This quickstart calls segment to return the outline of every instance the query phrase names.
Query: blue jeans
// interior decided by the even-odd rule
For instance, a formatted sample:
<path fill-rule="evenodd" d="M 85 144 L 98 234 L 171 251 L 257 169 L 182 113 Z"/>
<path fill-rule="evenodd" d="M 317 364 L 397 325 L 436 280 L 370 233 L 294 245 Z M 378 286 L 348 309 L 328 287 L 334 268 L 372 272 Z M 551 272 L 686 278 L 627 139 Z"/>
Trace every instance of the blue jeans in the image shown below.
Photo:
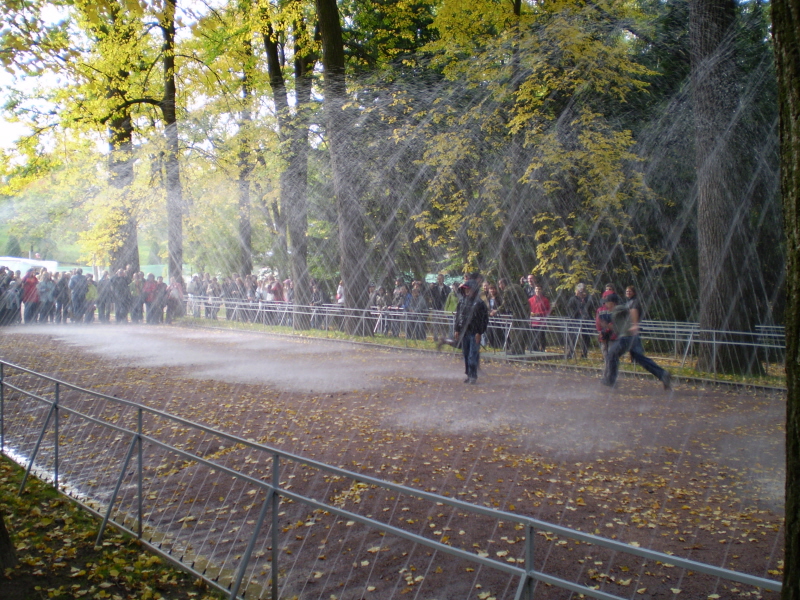
<path fill-rule="evenodd" d="M 460 339 L 465 363 L 465 372 L 468 378 L 477 379 L 477 372 L 479 364 L 480 352 L 480 344 L 475 341 L 475 334 L 466 334 Z"/>
<path fill-rule="evenodd" d="M 621 356 L 627 352 L 630 352 L 633 360 L 663 382 L 666 371 L 649 358 L 644 355 L 644 351 L 639 336 L 624 336 L 611 343 L 608 352 L 605 371 L 603 378 L 603 383 L 612 387 L 617 381 L 619 360 Z"/>

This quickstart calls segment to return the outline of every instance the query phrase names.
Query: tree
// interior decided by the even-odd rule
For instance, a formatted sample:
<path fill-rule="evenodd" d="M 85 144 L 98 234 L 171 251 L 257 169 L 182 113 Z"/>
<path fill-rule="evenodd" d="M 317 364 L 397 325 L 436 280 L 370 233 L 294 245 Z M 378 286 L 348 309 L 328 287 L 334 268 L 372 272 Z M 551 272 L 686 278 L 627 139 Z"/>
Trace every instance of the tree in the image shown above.
<path fill-rule="evenodd" d="M 745 216 L 748 210 L 747 198 L 741 194 L 742 187 L 736 154 L 737 144 L 739 95 L 736 85 L 735 41 L 737 12 L 735 0 L 690 0 L 690 29 L 692 68 L 692 96 L 696 136 L 695 149 L 697 176 L 697 218 L 699 273 L 700 327 L 704 330 L 733 332 L 750 330 L 750 310 L 744 310 L 743 287 L 739 280 L 740 265 L 745 264 Z M 724 371 L 761 370 L 756 355 L 745 346 L 735 344 L 737 338 L 730 336 L 718 343 L 700 345 L 699 367 L 710 372 Z"/>
<path fill-rule="evenodd" d="M 317 59 L 313 41 L 310 37 L 300 2 L 292 2 L 287 5 L 288 13 L 283 19 L 292 23 L 293 64 L 294 88 L 296 104 L 294 110 L 290 107 L 288 91 L 281 64 L 277 32 L 266 14 L 261 25 L 261 33 L 266 53 L 270 87 L 276 111 L 281 143 L 281 153 L 285 166 L 280 179 L 281 211 L 287 227 L 291 272 L 294 285 L 296 303 L 303 305 L 310 301 L 310 284 L 307 261 L 308 253 L 308 209 L 307 205 L 308 171 L 308 129 L 311 110 L 313 67 Z M 303 314 L 295 314 L 295 325 L 301 327 L 310 322 Z M 284 39 L 288 38 L 288 32 L 284 32 Z"/>
<path fill-rule="evenodd" d="M 345 72 L 345 58 L 341 24 L 336 0 L 316 0 L 317 13 L 322 43 L 322 56 L 324 69 L 325 117 L 339 225 L 339 248 L 341 255 L 341 272 L 345 293 L 345 305 L 349 308 L 366 308 L 368 299 L 368 249 L 365 241 L 364 214 L 360 193 L 363 185 L 363 174 L 357 160 L 352 160 L 353 150 L 350 146 L 350 127 L 356 122 L 351 117 L 351 110 L 346 107 L 348 99 Z M 359 319 L 347 319 L 354 328 L 363 322 Z"/>
<path fill-rule="evenodd" d="M 775 0 L 772 4 L 776 63 L 778 76 L 781 156 L 781 191 L 783 199 L 787 254 L 786 358 L 787 394 L 786 435 L 786 456 L 785 549 L 782 600 L 800 600 L 800 120 L 798 116 L 800 112 L 800 3 L 796 0 Z"/>

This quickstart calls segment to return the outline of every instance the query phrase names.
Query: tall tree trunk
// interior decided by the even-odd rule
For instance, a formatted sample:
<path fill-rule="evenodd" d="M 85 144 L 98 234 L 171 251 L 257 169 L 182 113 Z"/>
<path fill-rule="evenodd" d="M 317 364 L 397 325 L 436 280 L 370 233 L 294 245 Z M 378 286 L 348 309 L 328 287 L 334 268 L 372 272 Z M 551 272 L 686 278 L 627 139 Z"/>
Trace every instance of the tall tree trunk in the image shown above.
<path fill-rule="evenodd" d="M 295 304 L 306 305 L 310 302 L 310 287 L 307 260 L 308 247 L 307 240 L 308 217 L 307 200 L 308 140 L 309 111 L 307 103 L 311 100 L 313 67 L 316 57 L 307 55 L 300 46 L 300 40 L 295 36 L 294 61 L 295 92 L 297 107 L 293 115 L 289 106 L 287 93 L 279 58 L 277 41 L 272 29 L 270 25 L 263 33 L 271 89 L 278 116 L 282 153 L 286 165 L 280 179 L 281 205 L 289 241 L 290 267 L 294 290 Z M 310 322 L 302 312 L 294 316 L 294 326 L 300 328 L 310 327 Z M 305 24 L 301 22 L 295 24 L 295 32 L 300 31 Z"/>
<path fill-rule="evenodd" d="M 348 115 L 345 106 L 347 98 L 345 74 L 345 59 L 342 32 L 336 0 L 315 0 L 322 40 L 324 73 L 325 119 L 329 143 L 335 196 L 338 212 L 340 264 L 345 296 L 345 305 L 349 308 L 366 309 L 368 301 L 367 245 L 365 239 L 364 213 L 361 205 L 360 190 L 363 183 L 358 160 L 354 158 L 354 151 L 348 139 L 350 132 Z M 352 328 L 350 332 L 361 331 L 361 320 L 347 319 Z"/>
<path fill-rule="evenodd" d="M 740 277 L 745 237 L 743 232 L 746 203 L 739 184 L 735 142 L 737 128 L 736 117 L 738 100 L 734 51 L 736 8 L 735 0 L 690 0 L 691 81 L 696 136 L 695 140 L 698 205 L 697 214 L 701 329 L 728 332 L 747 331 L 751 329 L 750 312 L 745 304 Z M 737 345 L 735 334 L 722 333 L 700 345 L 699 368 L 711 372 L 736 372 L 761 370 L 755 352 L 743 345 Z"/>
<path fill-rule="evenodd" d="M 128 190 L 133 182 L 134 171 L 132 148 L 133 125 L 129 112 L 124 113 L 110 120 L 109 136 L 110 156 L 109 155 L 110 184 L 115 188 L 121 191 L 122 196 L 118 210 L 120 214 L 120 225 L 116 235 L 119 241 L 119 246 L 112 252 L 111 261 L 111 267 L 112 273 L 129 265 L 137 272 L 140 268 L 137 226 L 137 220 L 130 199 Z"/>
<path fill-rule="evenodd" d="M 773 0 L 772 12 L 779 94 L 781 161 L 781 187 L 787 243 L 786 314 L 786 354 L 787 404 L 786 427 L 785 549 L 782 600 L 800 600 L 800 0 Z"/>
<path fill-rule="evenodd" d="M 498 244 L 498 278 L 505 278 L 511 281 L 516 281 L 520 274 L 527 270 L 517 256 L 513 235 L 519 224 L 525 211 L 522 190 L 523 184 L 522 179 L 527 169 L 526 156 L 524 149 L 524 133 L 520 131 L 511 134 L 510 149 L 510 181 L 506 205 L 506 214 L 505 223 Z M 519 38 L 519 19 L 521 15 L 521 0 L 513 0 L 513 12 L 516 17 L 515 21 L 514 42 L 511 63 L 511 84 L 514 97 L 519 90 L 521 83 L 520 49 Z"/>
<path fill-rule="evenodd" d="M 166 147 L 165 158 L 167 211 L 168 247 L 168 272 L 171 279 L 178 279 L 182 277 L 183 252 L 183 199 L 179 160 L 179 144 L 176 105 L 175 54 L 175 22 L 176 0 L 165 0 L 164 7 L 162 29 L 164 41 L 163 46 L 164 95 L 161 105 L 165 126 Z"/>
<path fill-rule="evenodd" d="M 245 64 L 243 68 L 242 83 L 242 107 L 239 126 L 238 187 L 238 243 L 239 247 L 238 270 L 241 275 L 249 275 L 253 270 L 252 253 L 251 205 L 250 194 L 251 175 L 254 169 L 253 160 L 252 115 L 251 105 L 252 101 L 251 82 L 250 72 L 252 67 L 253 54 L 250 40 L 244 40 Z"/>

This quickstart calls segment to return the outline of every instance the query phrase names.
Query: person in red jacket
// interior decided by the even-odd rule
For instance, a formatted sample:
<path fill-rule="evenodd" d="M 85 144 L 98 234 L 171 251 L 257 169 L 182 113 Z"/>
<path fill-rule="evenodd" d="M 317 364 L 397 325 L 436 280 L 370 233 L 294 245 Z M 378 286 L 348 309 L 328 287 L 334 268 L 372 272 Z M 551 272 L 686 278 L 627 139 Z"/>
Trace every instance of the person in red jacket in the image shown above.
<path fill-rule="evenodd" d="M 543 291 L 540 285 L 536 285 L 534 289 L 534 295 L 528 299 L 531 313 L 532 343 L 532 350 L 536 352 L 545 352 L 546 344 L 544 326 L 544 319 L 551 313 L 551 305 L 549 300 L 544 296 Z"/>
<path fill-rule="evenodd" d="M 142 291 L 141 291 L 146 309 L 146 322 L 149 324 L 153 324 L 159 322 L 156 316 L 155 305 L 158 287 L 154 274 L 150 273 L 142 286 Z"/>
<path fill-rule="evenodd" d="M 30 268 L 22 281 L 22 301 L 24 305 L 24 323 L 29 324 L 35 322 L 37 314 L 39 302 L 39 295 L 37 287 L 39 283 L 38 279 L 33 268 Z"/>

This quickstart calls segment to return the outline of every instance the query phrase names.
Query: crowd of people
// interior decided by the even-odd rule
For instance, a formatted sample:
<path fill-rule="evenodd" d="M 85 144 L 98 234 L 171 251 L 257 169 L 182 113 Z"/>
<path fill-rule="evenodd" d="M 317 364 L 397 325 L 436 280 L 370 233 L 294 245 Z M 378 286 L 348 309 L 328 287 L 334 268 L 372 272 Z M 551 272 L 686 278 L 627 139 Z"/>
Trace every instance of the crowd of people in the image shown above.
<path fill-rule="evenodd" d="M 111 323 L 113 313 L 115 322 L 145 322 L 153 324 L 168 322 L 183 314 L 184 304 L 184 286 L 180 278 L 172 280 L 169 286 L 159 277 L 129 268 L 119 270 L 112 275 L 105 270 L 96 282 L 92 274 L 84 274 L 81 268 L 63 272 L 51 272 L 44 268 L 31 268 L 25 274 L 0 266 L 0 325 L 43 323 L 91 323 L 95 318 L 102 323 Z"/>
<path fill-rule="evenodd" d="M 128 267 L 111 274 L 105 270 L 97 281 L 79 268 L 66 272 L 50 272 L 44 268 L 31 268 L 25 274 L 0 266 L 0 325 L 40 323 L 91 323 L 95 318 L 102 323 L 119 322 L 159 324 L 183 315 L 187 307 L 193 316 L 217 320 L 220 309 L 224 306 L 226 318 L 232 320 L 256 320 L 262 306 L 290 306 L 295 299 L 292 279 L 279 280 L 274 274 L 215 277 L 207 273 L 193 275 L 187 285 L 182 278 L 172 279 L 169 286 L 163 279 Z M 447 286 L 444 274 L 439 274 L 435 283 L 397 278 L 391 291 L 382 286 L 369 285 L 370 320 L 376 333 L 425 340 L 429 335 L 427 313 L 437 310 L 450 319 L 450 333 L 458 338 L 460 327 L 471 334 L 460 343 L 464 348 L 468 382 L 475 382 L 475 327 L 459 321 L 465 302 L 480 303 L 486 310 L 486 323 L 480 326 L 479 345 L 502 348 L 510 355 L 546 352 L 546 322 L 553 308 L 541 284 L 530 274 L 516 283 L 503 278 L 493 283 L 474 273 Z M 587 357 L 591 341 L 590 324 L 593 319 L 606 367 L 603 383 L 615 385 L 620 356 L 628 352 L 633 360 L 655 375 L 669 388 L 669 373 L 645 356 L 639 336 L 639 324 L 644 313 L 633 286 L 626 287 L 624 303 L 619 297 L 613 284 L 607 284 L 599 302 L 593 303 L 585 284 L 580 283 L 567 303 L 565 316 L 582 324 L 571 329 L 565 344 L 565 358 L 572 359 L 578 351 L 583 358 Z M 320 283 L 311 279 L 311 327 L 328 327 L 327 315 L 321 307 L 333 304 Z M 336 288 L 335 305 L 345 305 L 345 287 L 341 280 Z M 433 332 L 435 338 L 443 336 L 441 320 Z"/>

